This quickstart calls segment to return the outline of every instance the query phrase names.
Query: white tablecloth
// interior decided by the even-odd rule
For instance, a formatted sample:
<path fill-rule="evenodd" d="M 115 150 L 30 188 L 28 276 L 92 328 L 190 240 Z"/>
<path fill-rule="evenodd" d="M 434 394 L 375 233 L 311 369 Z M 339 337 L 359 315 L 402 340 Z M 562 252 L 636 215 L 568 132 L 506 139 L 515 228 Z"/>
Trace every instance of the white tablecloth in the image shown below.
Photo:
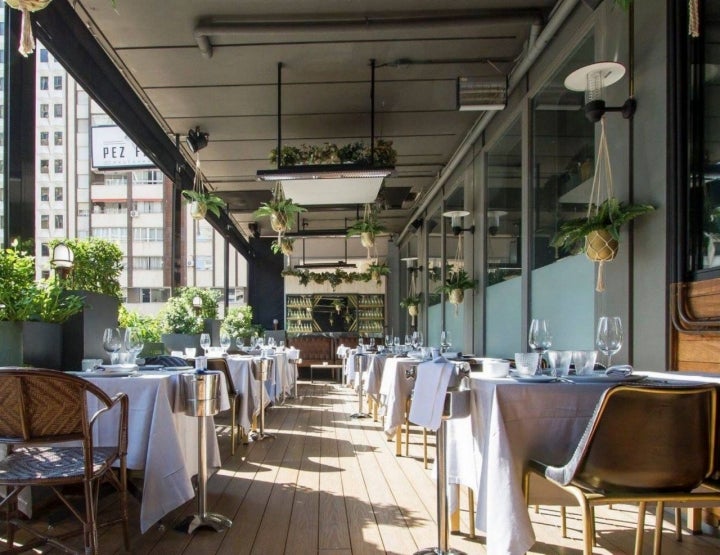
<path fill-rule="evenodd" d="M 396 427 L 403 424 L 406 405 L 407 400 L 412 392 L 414 380 L 405 376 L 405 370 L 418 364 L 417 360 L 409 358 L 397 358 L 393 357 L 385 360 L 380 388 L 381 402 L 385 416 L 384 425 L 385 432 L 389 435 L 394 434 Z"/>
<path fill-rule="evenodd" d="M 253 416 L 258 414 L 260 405 L 260 382 L 254 379 L 252 371 L 253 357 L 232 355 L 227 358 L 228 367 L 235 387 L 241 395 L 239 413 L 239 419 L 241 427 L 248 433 L 251 428 Z M 269 398 L 265 395 L 265 405 L 269 404 Z"/>
<path fill-rule="evenodd" d="M 467 418 L 447 421 L 447 449 L 448 483 L 470 486 L 476 494 L 476 527 L 487 534 L 486 545 L 488 554 L 522 554 L 529 550 L 536 540 L 521 487 L 524 467 L 530 457 L 562 463 L 568 460 L 583 433 L 599 399 L 609 384 L 521 383 L 509 378 L 491 379 L 482 377 L 481 373 L 472 373 L 471 382 L 473 395 L 471 415 Z M 532 481 L 530 504 L 574 504 L 560 490 L 540 481 Z"/>
<path fill-rule="evenodd" d="M 140 516 L 140 528 L 143 533 L 166 514 L 195 497 L 190 477 L 198 472 L 198 418 L 185 416 L 180 388 L 180 373 L 148 372 L 130 377 L 85 377 L 111 396 L 121 392 L 127 393 L 129 400 L 129 437 L 127 463 L 129 469 L 144 470 L 144 482 Z M 113 418 L 105 418 L 98 422 L 95 440 L 97 445 L 111 444 L 117 440 L 117 415 Z M 220 467 L 221 463 L 213 417 L 208 417 L 207 433 L 208 467 Z M 220 386 L 220 410 L 227 410 L 230 406 L 223 374 Z"/>

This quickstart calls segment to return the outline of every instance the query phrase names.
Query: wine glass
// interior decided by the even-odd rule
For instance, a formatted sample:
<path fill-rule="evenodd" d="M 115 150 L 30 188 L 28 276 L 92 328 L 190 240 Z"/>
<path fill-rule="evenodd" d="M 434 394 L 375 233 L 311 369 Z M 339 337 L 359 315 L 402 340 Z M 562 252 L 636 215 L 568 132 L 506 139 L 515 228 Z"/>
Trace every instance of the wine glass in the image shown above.
<path fill-rule="evenodd" d="M 204 351 L 204 355 L 207 356 L 207 353 L 211 343 L 210 335 L 207 333 L 202 333 L 200 337 L 200 344 Z"/>
<path fill-rule="evenodd" d="M 238 349 L 242 352 L 246 351 L 245 341 L 243 337 L 240 337 L 236 338 L 236 345 Z"/>
<path fill-rule="evenodd" d="M 419 331 L 418 333 L 417 331 L 417 348 L 419 349 L 423 347 L 424 345 L 424 338 L 423 333 Z"/>
<path fill-rule="evenodd" d="M 552 346 L 552 335 L 550 330 L 549 321 L 542 319 L 533 319 L 531 323 L 528 335 L 528 344 L 533 351 L 540 353 L 540 356 L 538 360 L 538 368 L 536 369 L 536 373 L 540 373 L 540 367 L 542 359 L 542 355 Z"/>
<path fill-rule="evenodd" d="M 400 338 L 399 336 L 395 336 L 393 340 L 394 350 L 395 354 L 399 354 L 400 352 Z"/>
<path fill-rule="evenodd" d="M 611 357 L 621 349 L 623 341 L 623 332 L 622 323 L 620 317 L 610 317 L 604 316 L 599 318 L 598 323 L 596 339 L 596 344 L 599 350 L 605 354 L 607 358 L 607 366 L 610 367 L 611 363 Z"/>
<path fill-rule="evenodd" d="M 452 345 L 451 340 L 451 336 L 449 331 L 445 330 L 441 331 L 440 342 L 441 352 L 446 352 Z"/>
<path fill-rule="evenodd" d="M 221 334 L 220 337 L 220 346 L 223 352 L 223 354 L 226 354 L 231 344 L 231 339 L 229 335 L 225 334 Z"/>
<path fill-rule="evenodd" d="M 110 360 L 110 364 L 117 364 L 118 354 L 122 346 L 122 340 L 118 328 L 105 328 L 103 335 L 103 348 L 108 354 Z"/>
<path fill-rule="evenodd" d="M 274 348 L 276 344 L 275 341 L 276 340 L 272 337 L 269 337 L 267 342 L 267 346 L 270 348 Z"/>
<path fill-rule="evenodd" d="M 123 342 L 125 348 L 128 354 L 128 358 L 127 363 L 134 364 L 136 358 L 142 350 L 144 346 L 144 343 L 137 328 L 129 327 L 125 331 Z"/>

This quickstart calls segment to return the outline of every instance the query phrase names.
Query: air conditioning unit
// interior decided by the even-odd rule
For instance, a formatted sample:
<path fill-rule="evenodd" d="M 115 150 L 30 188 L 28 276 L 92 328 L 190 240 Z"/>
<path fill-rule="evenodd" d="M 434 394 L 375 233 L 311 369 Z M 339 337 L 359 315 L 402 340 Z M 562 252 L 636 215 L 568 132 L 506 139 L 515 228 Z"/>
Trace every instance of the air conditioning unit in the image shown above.
<path fill-rule="evenodd" d="M 137 217 L 139 214 L 137 210 L 131 210 L 130 213 L 130 217 L 133 218 Z"/>
<path fill-rule="evenodd" d="M 194 259 L 190 258 L 188 258 L 187 261 L 187 266 L 189 267 L 193 267 L 194 265 Z"/>

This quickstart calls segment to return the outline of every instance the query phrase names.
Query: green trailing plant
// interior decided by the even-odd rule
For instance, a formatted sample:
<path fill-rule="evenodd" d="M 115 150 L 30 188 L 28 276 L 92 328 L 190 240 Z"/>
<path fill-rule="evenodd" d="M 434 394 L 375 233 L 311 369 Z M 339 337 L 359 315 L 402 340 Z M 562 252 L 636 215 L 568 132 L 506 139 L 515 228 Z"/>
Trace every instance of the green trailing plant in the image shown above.
<path fill-rule="evenodd" d="M 78 295 L 68 294 L 63 283 L 55 279 L 35 281 L 35 260 L 33 256 L 18 248 L 18 241 L 13 241 L 13 247 L 0 251 L 0 321 L 36 321 L 61 323 L 82 310 L 84 301 Z"/>
<path fill-rule="evenodd" d="M 286 145 L 281 147 L 280 167 L 297 165 L 301 159 L 300 149 L 297 147 Z M 277 147 L 270 152 L 270 163 L 277 165 L 278 161 L 277 152 Z"/>
<path fill-rule="evenodd" d="M 349 143 L 338 148 L 338 156 L 341 163 L 354 163 L 365 158 L 366 154 L 366 148 L 364 144 L 358 141 L 358 142 Z"/>
<path fill-rule="evenodd" d="M 61 241 L 67 245 L 72 251 L 74 256 L 73 268 L 63 282 L 64 288 L 69 290 L 86 291 L 108 295 L 121 299 L 122 293 L 120 282 L 120 275 L 123 269 L 122 260 L 124 255 L 119 246 L 110 241 L 97 238 L 87 239 L 67 239 L 50 241 L 49 245 L 50 251 Z"/>
<path fill-rule="evenodd" d="M 375 280 L 379 285 L 381 282 L 381 277 L 386 276 L 390 274 L 390 269 L 386 263 L 374 262 L 368 266 L 367 271 L 370 275 L 370 278 Z"/>
<path fill-rule="evenodd" d="M 218 319 L 218 303 L 222 293 L 216 289 L 196 287 L 184 287 L 178 289 L 176 296 L 180 297 L 186 303 L 193 308 L 193 299 L 198 296 L 202 301 L 202 306 L 199 311 L 202 318 L 209 319 Z"/>
<path fill-rule="evenodd" d="M 285 237 L 281 237 L 281 238 L 274 240 L 271 245 L 271 249 L 273 253 L 278 254 L 284 254 L 289 256 L 293 253 L 294 245 L 295 240 Z"/>
<path fill-rule="evenodd" d="M 253 308 L 249 305 L 238 307 L 233 307 L 229 309 L 220 328 L 220 332 L 227 335 L 232 338 L 248 338 L 255 334 L 262 334 L 263 330 L 262 326 L 252 324 Z"/>
<path fill-rule="evenodd" d="M 261 203 L 260 207 L 252 214 L 256 218 L 265 216 L 270 217 L 272 229 L 280 234 L 292 229 L 292 222 L 295 216 L 306 211 L 304 207 L 296 204 L 290 199 L 285 197 L 279 184 L 274 190 L 272 199 L 265 203 Z"/>
<path fill-rule="evenodd" d="M 461 268 L 461 269 L 450 271 L 447 276 L 444 282 L 436 291 L 437 293 L 444 292 L 445 294 L 449 294 L 454 290 L 463 290 L 474 289 L 477 284 L 477 280 L 472 280 L 465 270 Z"/>
<path fill-rule="evenodd" d="M 365 272 L 348 272 L 341 269 L 337 269 L 333 272 L 314 272 L 307 270 L 289 268 L 282 271 L 281 275 L 297 277 L 301 285 L 306 286 L 312 282 L 321 285 L 325 283 L 330 283 L 334 290 L 340 283 L 368 282 L 377 278 L 373 276 L 372 266 L 371 264 Z M 377 264 L 377 267 L 383 275 L 389 275 L 389 269 L 386 264 Z"/>
<path fill-rule="evenodd" d="M 411 294 L 404 298 L 400 302 L 400 306 L 404 308 L 417 307 L 422 303 L 422 295 L 418 293 L 419 294 Z"/>
<path fill-rule="evenodd" d="M 368 249 L 374 246 L 375 238 L 387 229 L 379 223 L 378 216 L 376 209 L 367 203 L 365 206 L 363 217 L 355 222 L 347 229 L 347 237 L 360 235 L 362 245 Z M 369 257 L 369 250 L 368 251 L 368 259 Z"/>
<path fill-rule="evenodd" d="M 395 166 L 397 154 L 392 145 L 392 141 L 377 139 L 372 154 L 370 147 L 362 142 L 354 142 L 340 146 L 330 143 L 325 143 L 318 145 L 282 146 L 280 157 L 280 166 L 284 167 L 296 165 L 314 165 L 348 163 L 379 166 Z M 278 160 L 277 147 L 270 152 L 269 160 L 273 164 L 277 164 Z"/>
<path fill-rule="evenodd" d="M 128 309 L 124 304 L 119 307 L 118 322 L 119 327 L 124 328 L 132 328 L 137 330 L 139 336 L 145 344 L 150 343 L 157 343 L 161 342 L 161 330 L 159 318 L 155 315 L 145 314 Z"/>
<path fill-rule="evenodd" d="M 225 202 L 218 196 L 204 190 L 188 190 L 182 190 L 182 194 L 186 201 L 190 203 L 196 203 L 196 208 L 193 209 L 193 217 L 197 219 L 202 219 L 208 211 L 215 215 L 216 217 L 220 217 L 222 211 L 225 207 Z"/>
<path fill-rule="evenodd" d="M 563 249 L 574 254 L 586 251 L 585 237 L 593 231 L 605 231 L 617 242 L 620 238 L 620 230 L 624 224 L 639 216 L 655 210 L 651 204 L 628 204 L 621 202 L 616 197 L 610 197 L 601 203 L 597 208 L 597 212 L 591 211 L 589 217 L 576 218 L 562 223 L 551 241 L 551 246 Z"/>

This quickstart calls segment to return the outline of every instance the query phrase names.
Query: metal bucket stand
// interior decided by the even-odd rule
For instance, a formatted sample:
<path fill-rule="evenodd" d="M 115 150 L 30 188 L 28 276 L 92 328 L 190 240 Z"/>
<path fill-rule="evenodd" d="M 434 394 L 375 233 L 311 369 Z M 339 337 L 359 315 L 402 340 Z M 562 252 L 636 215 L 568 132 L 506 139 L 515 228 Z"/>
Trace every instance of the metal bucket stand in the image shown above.
<path fill-rule="evenodd" d="M 357 412 L 351 415 L 350 418 L 361 419 L 370 417 L 370 415 L 363 412 L 363 382 L 364 360 L 365 357 L 361 354 L 352 355 L 356 357 L 355 362 L 356 370 L 359 374 L 358 401 L 358 407 Z"/>
<path fill-rule="evenodd" d="M 272 359 L 261 359 L 259 363 L 260 369 L 259 376 L 260 384 L 260 401 L 259 424 L 259 430 L 250 434 L 250 438 L 254 441 L 261 441 L 267 439 L 275 439 L 275 435 L 267 433 L 265 433 L 264 429 L 265 411 L 264 413 L 265 403 L 265 382 L 268 378 L 268 366 L 273 363 Z"/>

